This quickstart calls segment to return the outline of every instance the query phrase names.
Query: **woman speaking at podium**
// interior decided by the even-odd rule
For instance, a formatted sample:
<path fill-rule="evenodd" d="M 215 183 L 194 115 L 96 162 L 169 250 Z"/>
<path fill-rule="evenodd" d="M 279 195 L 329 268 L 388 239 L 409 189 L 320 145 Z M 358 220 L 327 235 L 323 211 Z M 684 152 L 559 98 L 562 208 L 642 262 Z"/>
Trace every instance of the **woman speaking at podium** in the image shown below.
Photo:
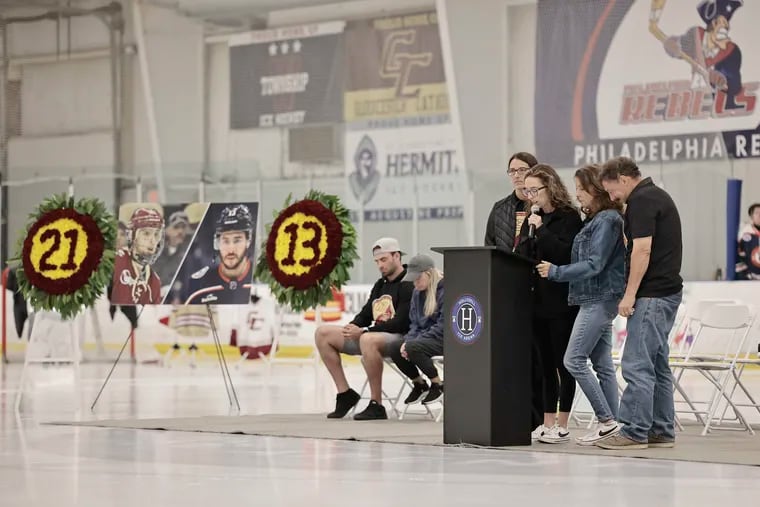
<path fill-rule="evenodd" d="M 533 338 L 538 346 L 542 366 L 544 389 L 544 422 L 532 432 L 532 439 L 547 443 L 569 442 L 568 419 L 575 393 L 575 380 L 565 367 L 563 361 L 578 308 L 568 305 L 568 283 L 550 281 L 539 277 L 536 272 L 533 287 L 534 308 L 533 315 Z M 568 192 L 555 170 L 550 165 L 538 164 L 530 169 L 525 176 L 524 192 L 531 202 L 531 213 L 522 225 L 516 252 L 537 260 L 545 260 L 558 265 L 570 263 L 573 240 L 583 225 L 578 210 L 573 206 Z"/>

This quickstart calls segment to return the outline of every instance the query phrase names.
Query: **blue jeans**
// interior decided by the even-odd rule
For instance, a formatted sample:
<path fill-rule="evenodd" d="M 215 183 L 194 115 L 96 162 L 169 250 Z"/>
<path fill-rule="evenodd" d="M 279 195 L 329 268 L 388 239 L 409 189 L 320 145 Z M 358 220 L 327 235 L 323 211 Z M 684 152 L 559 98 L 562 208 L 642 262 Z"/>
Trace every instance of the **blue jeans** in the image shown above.
<path fill-rule="evenodd" d="M 633 315 L 627 320 L 627 337 L 622 359 L 622 375 L 627 384 L 620 403 L 620 420 L 624 425 L 621 434 L 637 442 L 647 442 L 650 434 L 669 439 L 675 439 L 674 418 L 673 381 L 668 359 L 669 353 L 668 336 L 673 324 L 682 296 L 680 292 L 674 295 L 660 298 L 638 298 L 635 303 Z"/>
<path fill-rule="evenodd" d="M 575 321 L 570 339 L 564 358 L 564 365 L 573 376 L 588 399 L 598 420 L 606 422 L 617 418 L 619 401 L 617 380 L 612 358 L 612 342 L 611 335 L 612 321 L 617 313 L 618 301 L 603 301 L 582 305 Z M 592 373 L 588 366 L 589 358 L 598 377 Z"/>

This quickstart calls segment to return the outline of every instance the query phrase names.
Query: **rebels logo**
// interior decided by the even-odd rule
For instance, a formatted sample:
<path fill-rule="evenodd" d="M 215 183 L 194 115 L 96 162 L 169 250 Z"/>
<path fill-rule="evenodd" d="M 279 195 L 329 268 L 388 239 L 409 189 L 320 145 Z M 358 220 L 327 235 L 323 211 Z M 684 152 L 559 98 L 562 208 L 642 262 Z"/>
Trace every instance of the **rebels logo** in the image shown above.
<path fill-rule="evenodd" d="M 729 99 L 724 91 L 714 91 L 709 88 L 693 89 L 689 81 L 671 81 L 667 82 L 649 83 L 642 85 L 625 85 L 619 124 L 627 124 L 695 120 L 751 115 L 755 111 L 757 99 L 756 92 L 760 87 L 759 82 L 745 83 L 739 92 L 733 98 L 733 105 L 729 107 Z"/>
<path fill-rule="evenodd" d="M 454 304 L 451 311 L 451 328 L 457 340 L 461 343 L 467 345 L 473 344 L 479 337 L 483 328 L 483 313 L 481 305 L 473 295 L 462 295 Z"/>

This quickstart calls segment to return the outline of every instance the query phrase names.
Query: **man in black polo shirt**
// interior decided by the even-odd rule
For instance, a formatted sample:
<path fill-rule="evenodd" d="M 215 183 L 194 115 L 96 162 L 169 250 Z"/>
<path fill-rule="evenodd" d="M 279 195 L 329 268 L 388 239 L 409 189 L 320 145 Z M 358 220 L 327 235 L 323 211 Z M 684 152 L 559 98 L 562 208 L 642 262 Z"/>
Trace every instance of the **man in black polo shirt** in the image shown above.
<path fill-rule="evenodd" d="M 617 157 L 606 162 L 602 169 L 602 184 L 612 199 L 626 204 L 625 221 L 625 233 L 627 240 L 627 285 L 625 294 L 619 305 L 619 314 L 627 319 L 627 336 L 622 361 L 622 373 L 627 385 L 620 401 L 619 420 L 624 425 L 619 434 L 598 442 L 597 446 L 607 449 L 641 449 L 649 447 L 673 447 L 675 441 L 672 373 L 668 361 L 669 352 L 668 339 L 682 296 L 682 280 L 680 273 L 682 258 L 682 240 L 680 216 L 672 198 L 648 178 L 643 179 L 635 161 L 625 157 Z"/>

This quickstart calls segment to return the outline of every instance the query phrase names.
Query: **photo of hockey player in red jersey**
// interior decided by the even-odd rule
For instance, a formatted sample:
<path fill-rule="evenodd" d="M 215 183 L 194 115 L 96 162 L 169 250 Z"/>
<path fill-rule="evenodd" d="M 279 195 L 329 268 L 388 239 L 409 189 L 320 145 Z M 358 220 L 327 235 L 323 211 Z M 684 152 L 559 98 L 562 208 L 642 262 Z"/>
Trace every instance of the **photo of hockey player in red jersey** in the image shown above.
<path fill-rule="evenodd" d="M 160 211 L 154 208 L 138 207 L 131 214 L 129 220 L 126 224 L 126 246 L 118 250 L 116 255 L 113 279 L 112 303 L 118 305 L 135 305 L 158 304 L 162 302 L 160 277 L 153 269 L 153 264 L 160 255 L 164 245 L 164 220 Z"/>
<path fill-rule="evenodd" d="M 255 203 L 211 203 L 191 245 L 189 253 L 178 274 L 178 279 L 185 280 L 184 304 L 241 304 L 245 305 L 249 304 L 253 274 L 253 261 L 256 217 L 259 206 Z"/>

